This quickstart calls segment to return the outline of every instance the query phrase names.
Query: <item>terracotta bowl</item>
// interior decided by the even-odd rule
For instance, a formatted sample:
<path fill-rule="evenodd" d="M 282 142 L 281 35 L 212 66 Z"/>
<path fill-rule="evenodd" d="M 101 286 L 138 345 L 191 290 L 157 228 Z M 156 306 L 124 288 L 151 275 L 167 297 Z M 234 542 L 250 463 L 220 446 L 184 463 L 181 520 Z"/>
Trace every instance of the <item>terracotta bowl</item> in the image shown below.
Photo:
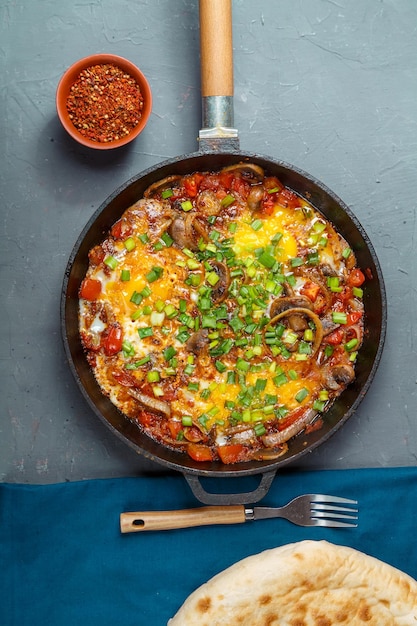
<path fill-rule="evenodd" d="M 113 149 L 127 144 L 137 137 L 146 126 L 152 110 L 152 94 L 148 81 L 144 75 L 133 63 L 122 57 L 110 54 L 97 54 L 80 59 L 68 68 L 59 82 L 56 94 L 56 105 L 58 116 L 65 129 L 74 140 L 83 145 L 94 149 L 103 150 Z M 111 64 L 135 80 L 132 86 L 126 85 L 124 96 L 132 102 L 132 91 L 136 90 L 138 85 L 143 100 L 140 116 L 137 124 L 133 125 L 133 111 L 129 110 L 124 112 L 123 126 L 120 133 L 117 129 L 121 123 L 115 112 L 117 106 L 114 102 L 114 98 L 124 92 L 119 81 L 125 81 L 117 74 L 111 79 L 114 83 L 112 93 L 104 90 L 105 108 L 99 110 L 100 98 L 100 92 L 93 89 L 93 81 L 89 80 L 78 91 L 77 102 L 82 102 L 82 107 L 77 107 L 73 121 L 70 117 L 68 105 L 74 109 L 76 99 L 71 97 L 74 93 L 71 89 L 75 83 L 79 83 L 80 74 L 87 68 Z M 98 73 L 97 88 L 100 89 L 100 73 Z M 109 125 L 114 118 L 115 128 Z M 83 107 L 86 111 L 85 120 L 83 113 Z M 93 95 L 97 100 L 92 100 Z M 99 117 L 101 121 L 99 126 Z"/>

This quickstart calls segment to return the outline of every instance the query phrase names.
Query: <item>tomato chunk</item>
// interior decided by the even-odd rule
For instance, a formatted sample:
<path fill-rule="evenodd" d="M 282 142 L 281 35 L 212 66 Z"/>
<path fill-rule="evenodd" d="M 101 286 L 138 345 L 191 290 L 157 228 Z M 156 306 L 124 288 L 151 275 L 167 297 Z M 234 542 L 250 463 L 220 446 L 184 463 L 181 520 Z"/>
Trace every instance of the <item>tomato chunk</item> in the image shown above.
<path fill-rule="evenodd" d="M 180 421 L 169 420 L 168 423 L 169 430 L 171 435 L 172 439 L 177 440 L 178 436 L 182 429 L 182 425 Z"/>
<path fill-rule="evenodd" d="M 362 317 L 362 311 L 354 311 L 348 314 L 347 315 L 347 324 L 349 325 L 353 325 L 357 323 Z"/>
<path fill-rule="evenodd" d="M 102 344 L 104 351 L 107 356 L 113 356 L 119 352 L 122 348 L 123 338 L 122 329 L 119 323 L 116 322 L 109 327 L 102 335 Z"/>
<path fill-rule="evenodd" d="M 80 289 L 80 297 L 84 299 L 92 301 L 97 299 L 100 295 L 102 286 L 100 280 L 93 279 L 89 278 L 85 278 L 82 283 Z"/>
<path fill-rule="evenodd" d="M 213 460 L 213 456 L 212 452 L 209 447 L 202 444 L 190 443 L 187 447 L 187 451 L 190 457 L 194 460 L 198 462 L 211 461 Z"/>
<path fill-rule="evenodd" d="M 311 281 L 307 281 L 303 286 L 300 291 L 300 293 L 301 293 L 307 297 L 314 303 L 316 300 L 320 291 L 321 287 L 317 284 Z"/>
<path fill-rule="evenodd" d="M 350 273 L 347 281 L 350 286 L 357 287 L 361 286 L 364 282 L 365 281 L 365 277 L 363 273 L 359 268 L 354 268 Z"/>
<path fill-rule="evenodd" d="M 219 446 L 217 450 L 221 461 L 225 464 L 232 464 L 238 462 L 241 458 L 242 453 L 244 450 L 244 446 L 240 444 L 231 444 L 229 445 Z"/>
<path fill-rule="evenodd" d="M 336 345 L 340 344 L 343 340 L 344 336 L 344 330 L 340 328 L 339 328 L 330 333 L 325 339 L 326 342 L 332 345 Z"/>

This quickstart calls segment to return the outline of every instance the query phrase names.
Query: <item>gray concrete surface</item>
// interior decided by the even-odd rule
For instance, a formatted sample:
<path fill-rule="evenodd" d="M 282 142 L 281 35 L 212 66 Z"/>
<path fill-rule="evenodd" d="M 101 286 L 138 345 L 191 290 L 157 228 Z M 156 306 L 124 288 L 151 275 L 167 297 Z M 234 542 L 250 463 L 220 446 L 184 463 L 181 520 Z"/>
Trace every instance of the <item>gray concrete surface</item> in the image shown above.
<path fill-rule="evenodd" d="M 85 223 L 110 193 L 138 172 L 172 156 L 194 151 L 201 118 L 198 11 L 197 0 L 83 0 L 74 3 L 57 0 L 0 0 L 1 126 L 0 202 L 1 222 L 1 321 L 0 328 L 1 362 L 0 481 L 42 483 L 134 475 L 161 468 L 141 457 L 112 435 L 85 404 L 67 366 L 61 341 L 59 305 L 63 275 L 70 252 Z M 349 205 L 369 235 L 379 257 L 386 283 L 389 311 L 385 351 L 372 387 L 356 413 L 329 442 L 301 460 L 298 467 L 321 468 L 379 467 L 416 465 L 417 455 L 416 280 L 417 116 L 417 2 L 411 0 L 233 0 L 235 91 L 235 121 L 243 150 L 258 152 L 295 164 L 321 180 Z M 74 60 L 95 52 L 110 52 L 125 56 L 140 66 L 151 83 L 154 99 L 153 113 L 145 132 L 128 148 L 101 154 L 78 146 L 66 135 L 56 116 L 54 98 L 60 76 Z"/>

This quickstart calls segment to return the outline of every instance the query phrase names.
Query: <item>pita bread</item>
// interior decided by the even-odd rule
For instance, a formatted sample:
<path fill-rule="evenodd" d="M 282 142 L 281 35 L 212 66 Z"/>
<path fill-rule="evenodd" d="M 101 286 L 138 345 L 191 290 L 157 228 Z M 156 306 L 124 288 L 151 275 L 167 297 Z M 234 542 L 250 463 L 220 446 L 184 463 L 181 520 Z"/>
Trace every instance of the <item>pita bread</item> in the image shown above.
<path fill-rule="evenodd" d="M 372 557 L 348 547 L 334 545 L 325 541 L 303 541 L 269 550 L 242 560 L 214 577 L 191 594 L 173 618 L 168 622 L 169 626 L 387 626 L 417 626 L 417 582 L 406 574 Z"/>

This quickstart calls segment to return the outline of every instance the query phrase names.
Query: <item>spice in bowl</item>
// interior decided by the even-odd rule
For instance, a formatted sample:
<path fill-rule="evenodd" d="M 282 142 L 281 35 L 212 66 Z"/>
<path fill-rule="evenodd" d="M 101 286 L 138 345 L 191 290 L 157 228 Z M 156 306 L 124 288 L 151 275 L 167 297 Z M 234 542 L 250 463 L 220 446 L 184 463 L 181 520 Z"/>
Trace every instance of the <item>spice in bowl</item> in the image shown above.
<path fill-rule="evenodd" d="M 67 101 L 67 108 L 70 119 L 79 132 L 93 141 L 107 142 L 124 137 L 130 133 L 138 123 L 142 114 L 143 104 L 143 98 L 140 88 L 135 79 L 118 67 L 110 63 L 106 63 L 102 65 L 93 65 L 82 71 L 71 88 Z"/>
<path fill-rule="evenodd" d="M 125 59 L 111 55 L 93 55 L 74 64 L 63 76 L 57 89 L 57 110 L 62 123 L 71 136 L 79 142 L 92 148 L 105 149 L 121 146 L 129 142 L 140 133 L 146 124 L 151 111 L 151 92 L 145 77 L 135 66 Z"/>

